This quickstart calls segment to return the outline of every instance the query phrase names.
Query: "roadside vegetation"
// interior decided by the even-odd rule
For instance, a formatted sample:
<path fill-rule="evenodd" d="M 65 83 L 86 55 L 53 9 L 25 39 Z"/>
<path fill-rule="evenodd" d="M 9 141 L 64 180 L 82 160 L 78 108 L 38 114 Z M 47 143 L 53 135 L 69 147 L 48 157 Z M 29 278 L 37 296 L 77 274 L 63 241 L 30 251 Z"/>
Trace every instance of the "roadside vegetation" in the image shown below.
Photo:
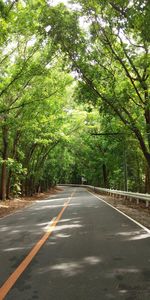
<path fill-rule="evenodd" d="M 150 192 L 150 48 L 150 4 L 148 0 L 138 1 L 133 0 L 97 1 L 72 1 L 68 4 L 61 3 L 57 5 L 52 5 L 55 1 L 38 0 L 34 1 L 22 0 L 0 0 L 0 199 L 4 201 L 19 196 L 30 196 L 36 193 L 44 192 L 58 183 L 81 183 L 83 177 L 90 184 L 103 187 L 142 192 Z"/>

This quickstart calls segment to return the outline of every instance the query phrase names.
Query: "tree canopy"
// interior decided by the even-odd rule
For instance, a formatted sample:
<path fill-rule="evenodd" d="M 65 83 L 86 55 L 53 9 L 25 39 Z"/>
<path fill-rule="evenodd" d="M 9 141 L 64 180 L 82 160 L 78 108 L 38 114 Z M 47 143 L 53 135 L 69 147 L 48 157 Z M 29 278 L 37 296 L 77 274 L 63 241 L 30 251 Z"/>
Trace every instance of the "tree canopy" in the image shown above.
<path fill-rule="evenodd" d="M 6 1 L 0 0 L 0 7 L 0 129 L 1 199 L 22 195 L 31 195 L 37 192 L 45 190 L 58 183 L 81 183 L 83 176 L 87 183 L 105 187 L 149 192 L 150 188 L 150 97 L 149 92 L 150 80 L 149 76 L 150 66 L 150 6 L 149 1 L 132 1 L 128 0 L 102 1 L 70 1 L 70 5 L 60 4 L 52 5 L 51 1 L 42 0 L 36 1 L 21 0 L 15 1 Z"/>

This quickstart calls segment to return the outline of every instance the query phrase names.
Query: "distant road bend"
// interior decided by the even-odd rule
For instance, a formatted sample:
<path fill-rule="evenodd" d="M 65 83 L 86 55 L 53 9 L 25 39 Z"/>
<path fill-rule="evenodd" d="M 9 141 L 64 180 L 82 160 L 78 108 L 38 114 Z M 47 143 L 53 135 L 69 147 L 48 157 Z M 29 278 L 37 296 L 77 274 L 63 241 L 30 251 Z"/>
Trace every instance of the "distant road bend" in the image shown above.
<path fill-rule="evenodd" d="M 0 220 L 0 300 L 4 299 L 11 300 L 49 300 L 53 299 L 58 300 L 107 300 L 111 299 L 120 300 L 150 300 L 150 231 L 136 223 L 108 205 L 98 197 L 89 192 L 84 188 L 64 187 L 64 191 L 46 200 L 39 201 L 33 205 Z"/>

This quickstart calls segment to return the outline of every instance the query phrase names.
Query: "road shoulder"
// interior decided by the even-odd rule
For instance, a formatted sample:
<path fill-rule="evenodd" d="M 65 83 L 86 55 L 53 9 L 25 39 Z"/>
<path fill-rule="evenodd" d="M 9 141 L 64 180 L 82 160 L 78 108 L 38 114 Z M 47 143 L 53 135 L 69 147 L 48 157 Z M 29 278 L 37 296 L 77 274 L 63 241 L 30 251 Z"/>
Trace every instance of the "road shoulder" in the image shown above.
<path fill-rule="evenodd" d="M 103 195 L 96 193 L 94 194 L 98 196 L 101 198 L 101 199 L 110 204 L 127 215 L 143 225 L 149 229 L 150 229 L 150 207 L 148 208 L 147 209 L 143 203 L 142 203 L 138 205 L 132 201 L 126 200 L 114 197 L 114 198 L 109 196 Z"/>
<path fill-rule="evenodd" d="M 36 194 L 34 196 L 30 197 L 22 197 L 9 200 L 4 201 L 0 201 L 0 218 L 2 218 L 11 214 L 19 210 L 21 210 L 26 207 L 31 205 L 37 201 L 45 199 L 49 199 L 50 197 L 51 196 L 56 194 L 62 191 L 64 189 L 56 187 L 58 188 L 51 188 L 48 192 Z"/>

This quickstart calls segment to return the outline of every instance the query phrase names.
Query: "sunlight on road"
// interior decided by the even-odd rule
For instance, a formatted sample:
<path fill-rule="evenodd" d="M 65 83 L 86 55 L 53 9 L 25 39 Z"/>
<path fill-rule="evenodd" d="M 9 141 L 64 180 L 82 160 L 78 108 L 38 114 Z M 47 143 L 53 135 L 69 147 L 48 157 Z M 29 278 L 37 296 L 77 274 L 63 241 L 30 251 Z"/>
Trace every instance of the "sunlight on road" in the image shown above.
<path fill-rule="evenodd" d="M 64 276 L 69 277 L 74 276 L 80 273 L 86 272 L 86 268 L 89 266 L 91 266 L 91 267 L 99 264 L 102 262 L 101 258 L 94 256 L 89 256 L 77 261 L 69 261 L 56 264 L 57 265 L 47 267 L 39 270 L 39 273 L 44 273 L 52 271 L 59 271 L 63 277 Z"/>
<path fill-rule="evenodd" d="M 119 235 L 118 236 L 126 237 L 125 241 L 126 240 L 131 241 L 144 239 L 149 238 L 150 238 L 150 233 L 148 233 L 143 230 L 138 230 L 140 231 L 133 231 L 129 232 L 131 231 L 125 232 L 127 231 L 123 232 L 120 232 L 115 235 Z"/>
<path fill-rule="evenodd" d="M 83 225 L 77 224 L 72 224 L 68 225 L 57 225 L 57 227 L 55 227 L 54 231 L 53 229 L 54 232 L 66 229 L 79 228 L 83 227 Z"/>

